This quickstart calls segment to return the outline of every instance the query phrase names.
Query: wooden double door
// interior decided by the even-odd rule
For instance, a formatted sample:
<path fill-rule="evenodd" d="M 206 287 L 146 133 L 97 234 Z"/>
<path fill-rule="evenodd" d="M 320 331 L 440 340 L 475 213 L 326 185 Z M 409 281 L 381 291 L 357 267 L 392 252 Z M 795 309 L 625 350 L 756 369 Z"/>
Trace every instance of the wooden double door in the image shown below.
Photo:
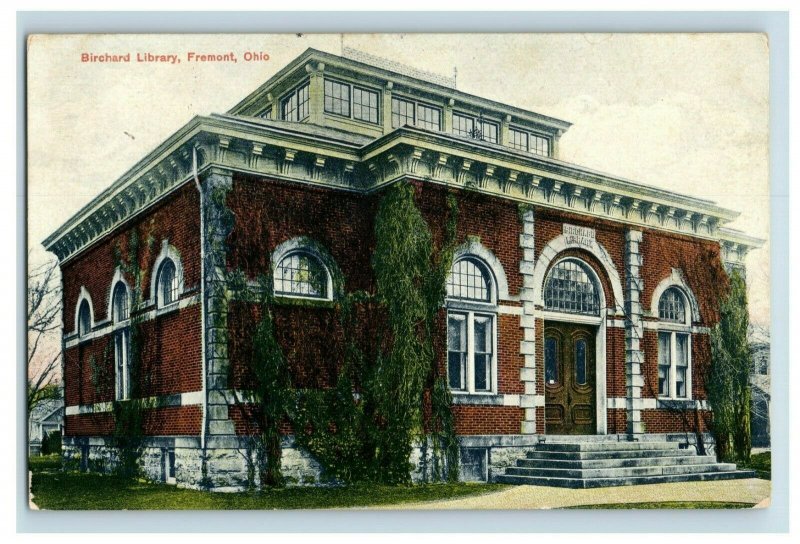
<path fill-rule="evenodd" d="M 579 324 L 552 322 L 545 322 L 544 338 L 545 398 L 545 434 L 596 434 L 596 354 L 595 349 L 596 327 Z"/>

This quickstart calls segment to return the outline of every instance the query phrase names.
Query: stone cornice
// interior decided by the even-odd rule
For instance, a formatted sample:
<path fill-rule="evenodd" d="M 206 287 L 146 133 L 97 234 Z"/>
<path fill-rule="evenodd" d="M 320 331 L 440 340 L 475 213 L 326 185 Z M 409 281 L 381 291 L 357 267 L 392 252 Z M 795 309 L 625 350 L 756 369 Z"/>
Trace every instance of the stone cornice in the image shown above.
<path fill-rule="evenodd" d="M 137 214 L 154 205 L 192 178 L 192 149 L 198 149 L 198 174 L 219 168 L 226 170 L 356 192 L 369 192 L 401 179 L 415 179 L 474 191 L 549 208 L 734 244 L 738 256 L 761 241 L 719 226 L 739 215 L 707 201 L 678 195 L 552 159 L 450 135 L 405 126 L 363 146 L 313 126 L 292 124 L 276 126 L 229 116 L 196 117 L 151 152 L 44 241 L 45 248 L 55 253 L 63 263 Z"/>

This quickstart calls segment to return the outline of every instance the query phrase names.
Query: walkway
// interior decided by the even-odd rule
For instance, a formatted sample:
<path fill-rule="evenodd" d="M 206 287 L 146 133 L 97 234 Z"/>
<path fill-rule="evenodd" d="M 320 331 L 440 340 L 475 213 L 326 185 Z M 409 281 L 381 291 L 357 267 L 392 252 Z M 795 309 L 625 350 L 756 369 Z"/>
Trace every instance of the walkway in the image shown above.
<path fill-rule="evenodd" d="M 381 509 L 453 509 L 457 510 L 472 509 L 547 509 L 596 504 L 685 501 L 744 502 L 758 504 L 757 508 L 769 506 L 770 480 L 755 479 L 657 484 L 589 489 L 568 489 L 549 487 L 521 485 L 494 493 L 458 499 L 377 507 Z"/>

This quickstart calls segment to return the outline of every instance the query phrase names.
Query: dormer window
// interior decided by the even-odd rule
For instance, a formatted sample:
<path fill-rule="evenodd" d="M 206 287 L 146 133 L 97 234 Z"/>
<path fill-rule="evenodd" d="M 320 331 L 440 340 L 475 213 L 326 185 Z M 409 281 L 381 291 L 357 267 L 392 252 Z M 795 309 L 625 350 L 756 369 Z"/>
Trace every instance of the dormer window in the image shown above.
<path fill-rule="evenodd" d="M 298 122 L 306 119 L 309 115 L 309 81 L 302 84 L 283 97 L 280 102 L 281 108 L 281 119 L 288 121 L 293 121 Z"/>

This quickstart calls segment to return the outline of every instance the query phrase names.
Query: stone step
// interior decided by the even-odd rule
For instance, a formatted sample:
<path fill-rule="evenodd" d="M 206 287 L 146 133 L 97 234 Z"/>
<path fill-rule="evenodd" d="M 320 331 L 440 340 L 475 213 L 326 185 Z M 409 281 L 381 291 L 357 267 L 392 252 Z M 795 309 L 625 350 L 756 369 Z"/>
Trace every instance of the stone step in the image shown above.
<path fill-rule="evenodd" d="M 689 456 L 695 455 L 695 450 L 670 448 L 672 449 L 619 450 L 577 451 L 539 451 L 538 449 L 526 452 L 527 459 L 573 460 L 614 459 L 656 457 Z"/>
<path fill-rule="evenodd" d="M 608 459 L 570 460 L 546 459 L 519 459 L 516 463 L 517 467 L 538 468 L 590 469 L 654 466 L 700 464 L 711 464 L 716 463 L 716 456 L 702 456 L 682 455 L 680 456 L 650 457 L 642 458 Z"/>
<path fill-rule="evenodd" d="M 653 476 L 624 477 L 610 478 L 589 478 L 585 479 L 577 478 L 541 477 L 505 475 L 498 475 L 492 480 L 497 483 L 520 485 L 531 485 L 574 488 L 591 488 L 651 484 L 699 481 L 710 481 L 749 478 L 755 477 L 755 471 L 734 471 L 724 472 L 709 472 Z"/>
<path fill-rule="evenodd" d="M 617 442 L 597 442 L 575 443 L 543 443 L 535 446 L 535 451 L 568 452 L 612 451 L 634 451 L 657 450 L 666 450 L 679 449 L 680 442 L 635 442 L 619 441 Z"/>
<path fill-rule="evenodd" d="M 513 476 L 550 477 L 588 479 L 620 478 L 631 477 L 672 475 L 719 472 L 731 472 L 736 470 L 736 465 L 728 463 L 716 463 L 714 464 L 700 464 L 630 467 L 589 469 L 581 469 L 510 467 L 506 470 L 506 475 Z"/>

